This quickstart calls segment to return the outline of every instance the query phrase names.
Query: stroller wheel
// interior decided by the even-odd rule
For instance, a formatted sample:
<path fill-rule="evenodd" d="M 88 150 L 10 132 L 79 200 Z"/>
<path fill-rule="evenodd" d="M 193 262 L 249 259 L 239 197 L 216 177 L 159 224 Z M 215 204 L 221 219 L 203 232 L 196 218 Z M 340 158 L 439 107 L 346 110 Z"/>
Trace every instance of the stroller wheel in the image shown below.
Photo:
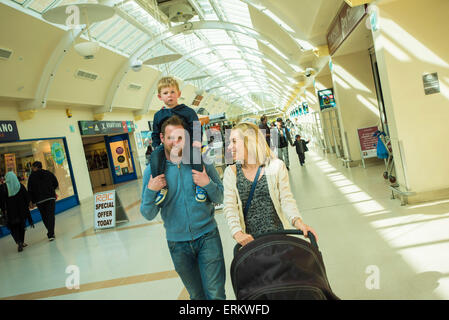
<path fill-rule="evenodd" d="M 389 180 L 391 183 L 395 183 L 396 182 L 396 178 L 395 177 L 390 175 L 389 178 Z"/>
<path fill-rule="evenodd" d="M 388 172 L 387 171 L 383 173 L 383 175 L 384 179 L 388 179 Z"/>

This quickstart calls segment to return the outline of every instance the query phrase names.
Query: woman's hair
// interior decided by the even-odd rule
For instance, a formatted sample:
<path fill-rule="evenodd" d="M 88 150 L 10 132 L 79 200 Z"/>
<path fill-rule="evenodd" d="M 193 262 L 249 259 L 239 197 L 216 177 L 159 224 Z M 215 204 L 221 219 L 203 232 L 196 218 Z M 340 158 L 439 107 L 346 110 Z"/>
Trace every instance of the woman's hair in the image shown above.
<path fill-rule="evenodd" d="M 241 122 L 235 126 L 232 130 L 234 131 L 238 131 L 242 138 L 244 142 L 244 147 L 248 157 L 253 156 L 257 165 L 268 165 L 270 161 L 276 157 L 272 150 L 269 147 L 267 143 L 264 134 L 260 130 L 258 126 L 252 123 L 248 122 Z M 245 162 L 248 162 L 248 159 L 245 159 Z"/>

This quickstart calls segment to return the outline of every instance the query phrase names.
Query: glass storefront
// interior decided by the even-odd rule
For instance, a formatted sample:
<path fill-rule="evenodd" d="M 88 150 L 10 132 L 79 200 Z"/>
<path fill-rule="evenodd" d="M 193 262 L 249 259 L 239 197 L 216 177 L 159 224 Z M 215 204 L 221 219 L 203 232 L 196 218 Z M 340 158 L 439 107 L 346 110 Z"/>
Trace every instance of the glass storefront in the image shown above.
<path fill-rule="evenodd" d="M 43 169 L 51 171 L 56 177 L 60 186 L 55 190 L 58 197 L 55 208 L 55 213 L 57 214 L 75 206 L 79 204 L 79 200 L 77 194 L 75 185 L 72 176 L 70 161 L 64 138 L 52 138 L 48 139 L 42 139 L 23 141 L 0 143 L 0 183 L 3 183 L 5 174 L 9 171 L 14 171 L 22 184 L 27 187 L 29 177 L 32 171 L 31 166 L 34 161 L 41 161 Z M 34 223 L 41 221 L 41 216 L 38 209 L 33 209 L 31 215 Z M 11 232 L 4 226 L 0 226 L 0 238 L 7 235 Z"/>
<path fill-rule="evenodd" d="M 66 151 L 64 145 L 63 139 L 46 139 L 31 141 L 24 141 L 5 143 L 0 144 L 0 176 L 4 177 L 8 171 L 14 171 L 17 176 L 23 185 L 27 186 L 28 179 L 32 171 L 31 166 L 34 161 L 40 161 L 44 169 L 53 173 L 59 181 L 59 189 L 57 189 L 58 199 L 59 200 L 73 196 L 75 193 L 70 172 Z"/>

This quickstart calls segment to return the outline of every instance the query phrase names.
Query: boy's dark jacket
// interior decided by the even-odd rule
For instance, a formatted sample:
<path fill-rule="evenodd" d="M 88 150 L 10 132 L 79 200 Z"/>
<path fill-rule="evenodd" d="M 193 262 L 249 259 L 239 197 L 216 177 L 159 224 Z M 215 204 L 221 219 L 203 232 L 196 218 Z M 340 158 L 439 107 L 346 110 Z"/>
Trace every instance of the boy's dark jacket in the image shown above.
<path fill-rule="evenodd" d="M 308 150 L 307 146 L 306 146 L 309 142 L 302 139 L 298 140 L 300 141 L 296 140 L 295 141 L 293 145 L 296 147 L 296 153 L 304 153 L 308 151 Z"/>
<path fill-rule="evenodd" d="M 165 120 L 171 116 L 176 115 L 182 118 L 185 122 L 185 126 L 190 136 L 190 141 L 201 141 L 201 134 L 199 137 L 193 136 L 194 121 L 198 121 L 198 127 L 201 133 L 201 126 L 197 115 L 195 111 L 191 108 L 183 104 L 180 104 L 173 108 L 168 108 L 164 107 L 156 113 L 154 117 L 152 137 L 152 145 L 154 149 L 161 144 L 160 134 L 162 125 Z"/>

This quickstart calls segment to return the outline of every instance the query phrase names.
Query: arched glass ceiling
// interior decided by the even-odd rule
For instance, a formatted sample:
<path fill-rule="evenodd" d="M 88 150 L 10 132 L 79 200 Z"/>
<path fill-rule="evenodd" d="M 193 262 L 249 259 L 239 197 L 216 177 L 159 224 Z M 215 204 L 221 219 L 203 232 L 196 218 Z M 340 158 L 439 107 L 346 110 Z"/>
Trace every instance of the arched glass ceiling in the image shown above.
<path fill-rule="evenodd" d="M 287 87 L 295 82 L 284 70 L 298 70 L 297 66 L 288 65 L 288 60 L 276 47 L 264 40 L 259 41 L 273 49 L 278 61 L 285 60 L 287 64 L 277 65 L 275 59 L 263 58 L 264 54 L 260 51 L 258 43 L 252 36 L 261 39 L 258 31 L 254 30 L 248 8 L 247 1 L 237 0 L 188 0 L 198 13 L 191 21 L 218 21 L 237 24 L 236 29 L 245 33 L 222 29 L 202 29 L 176 35 L 155 46 L 148 52 L 144 52 L 140 57 L 142 61 L 155 56 L 173 53 L 179 53 L 183 55 L 191 54 L 197 48 L 205 51 L 183 60 L 178 64 L 174 62 L 159 69 L 182 79 L 200 75 L 211 76 L 194 84 L 202 84 L 207 83 L 207 87 L 221 86 L 213 92 L 224 93 L 229 91 L 228 86 L 239 87 L 239 94 L 258 96 L 264 95 L 264 101 L 271 101 L 280 97 L 280 93 L 288 93 L 292 89 Z M 110 19 L 92 25 L 90 29 L 92 37 L 109 48 L 129 57 L 148 41 L 169 30 L 169 26 L 157 15 L 153 16 L 155 10 L 148 10 L 157 1 L 128 0 L 116 3 L 116 15 Z M 40 14 L 53 7 L 81 2 L 74 0 L 9 0 L 20 4 L 27 10 Z M 257 109 L 243 97 L 238 97 L 239 101 L 233 101 L 252 110 Z M 249 83 L 245 76 L 255 75 Z M 87 0 L 96 4 L 96 0 Z M 139 2 L 145 3 L 141 8 Z"/>

